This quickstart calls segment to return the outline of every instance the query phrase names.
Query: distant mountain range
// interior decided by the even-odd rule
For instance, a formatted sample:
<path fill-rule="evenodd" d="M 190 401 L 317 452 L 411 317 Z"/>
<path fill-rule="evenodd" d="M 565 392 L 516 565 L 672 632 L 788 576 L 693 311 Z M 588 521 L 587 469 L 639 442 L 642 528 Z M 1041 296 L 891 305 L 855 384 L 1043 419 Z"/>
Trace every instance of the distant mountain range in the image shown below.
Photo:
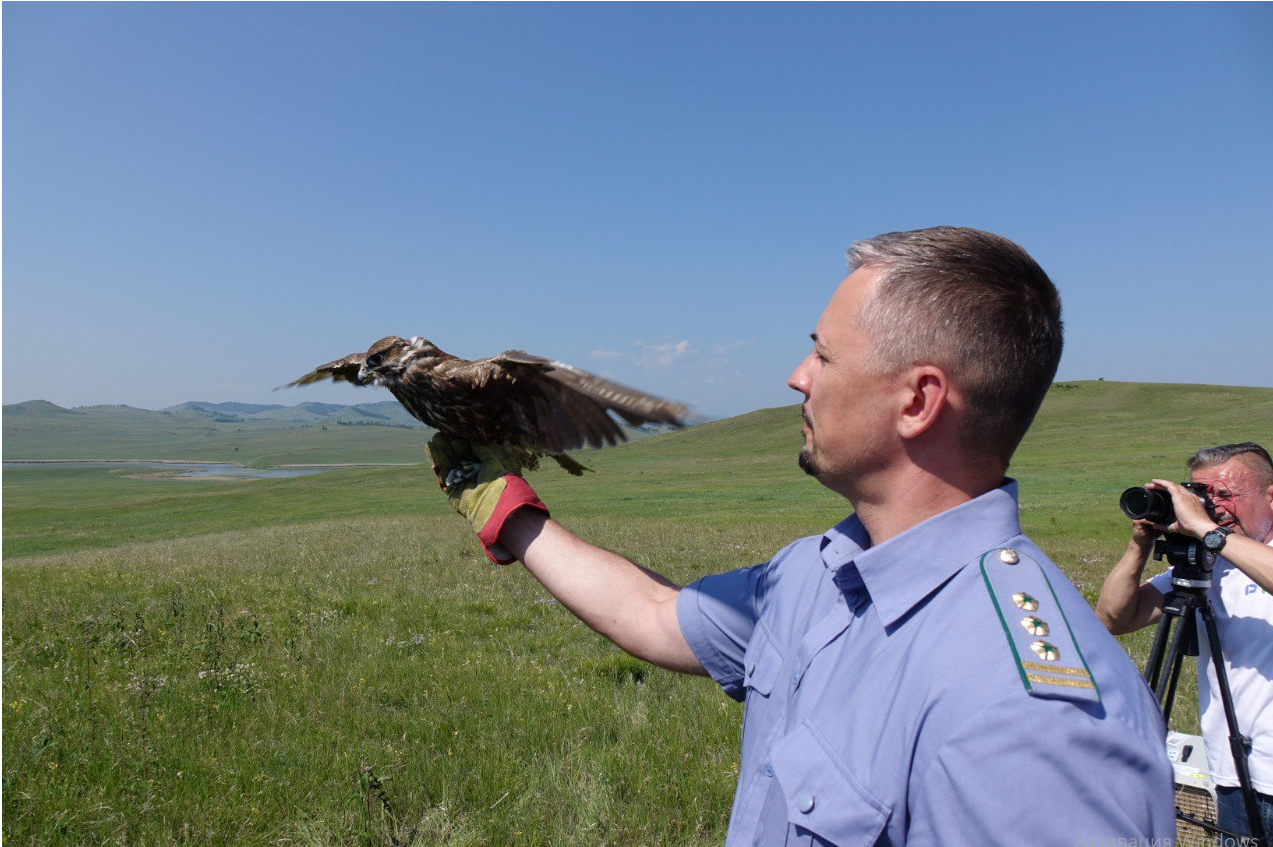
<path fill-rule="evenodd" d="M 93 405 L 68 409 L 41 399 L 3 406 L 3 454 L 5 459 L 165 459 L 230 461 L 257 466 L 292 464 L 418 462 L 432 430 L 410 416 L 395 400 L 348 405 L 310 402 L 292 405 L 191 401 L 155 411 L 123 405 Z M 621 424 L 631 439 L 663 431 L 665 427 L 631 427 Z"/>
<path fill-rule="evenodd" d="M 124 405 L 98 405 L 64 408 L 43 399 L 3 405 L 3 416 L 13 421 L 46 418 L 54 420 L 76 417 L 120 421 L 130 417 L 141 419 L 153 416 L 165 416 L 183 419 L 197 419 L 220 424 L 264 422 L 293 422 L 356 425 L 372 425 L 431 429 L 413 417 L 395 400 L 349 405 L 309 402 L 294 405 L 191 401 L 157 410 L 150 410 Z M 633 428 L 621 423 L 624 428 L 650 433 L 663 432 L 671 427 L 652 425 Z M 694 424 L 707 419 L 695 419 Z"/>
<path fill-rule="evenodd" d="M 119 418 L 135 412 L 138 416 L 153 415 L 199 418 L 216 423 L 238 423 L 258 421 L 296 421 L 310 423 L 354 423 L 371 425 L 425 427 L 395 401 L 347 405 L 307 402 L 294 405 L 191 401 L 157 410 L 149 410 L 123 405 L 101 405 L 64 408 L 43 399 L 2 406 L 5 417 L 61 416 L 106 417 Z"/>
<path fill-rule="evenodd" d="M 421 428 L 426 428 L 408 413 L 397 401 L 388 401 L 350 405 L 306 402 L 291 406 L 276 404 L 252 404 L 232 402 L 214 403 L 193 401 L 166 408 L 161 412 L 175 414 L 193 414 L 220 422 L 238 422 L 252 420 L 299 421 L 314 422 L 350 422 L 386 425 L 408 425 Z"/>

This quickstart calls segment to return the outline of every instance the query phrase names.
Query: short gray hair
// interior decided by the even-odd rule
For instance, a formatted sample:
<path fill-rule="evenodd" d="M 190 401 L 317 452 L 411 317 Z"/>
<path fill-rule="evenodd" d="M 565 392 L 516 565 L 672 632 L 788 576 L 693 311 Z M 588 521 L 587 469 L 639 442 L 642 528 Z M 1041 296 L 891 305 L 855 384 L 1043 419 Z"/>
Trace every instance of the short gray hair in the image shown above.
<path fill-rule="evenodd" d="M 1244 442 L 1217 446 L 1200 450 L 1187 461 L 1188 468 L 1191 472 L 1225 463 L 1232 459 L 1240 457 L 1242 462 L 1256 475 L 1258 484 L 1262 486 L 1273 485 L 1273 461 L 1265 448 L 1253 442 Z"/>
<path fill-rule="evenodd" d="M 873 366 L 891 374 L 920 363 L 941 366 L 967 399 L 967 419 L 962 441 L 970 449 L 990 453 L 1007 463 L 1029 427 L 1055 376 L 1063 345 L 1060 296 L 1048 276 L 1026 251 L 1006 238 L 974 229 L 944 226 L 906 232 L 889 233 L 856 243 L 848 250 L 849 269 L 870 268 L 879 272 L 876 294 L 862 307 L 857 319 L 873 340 Z"/>

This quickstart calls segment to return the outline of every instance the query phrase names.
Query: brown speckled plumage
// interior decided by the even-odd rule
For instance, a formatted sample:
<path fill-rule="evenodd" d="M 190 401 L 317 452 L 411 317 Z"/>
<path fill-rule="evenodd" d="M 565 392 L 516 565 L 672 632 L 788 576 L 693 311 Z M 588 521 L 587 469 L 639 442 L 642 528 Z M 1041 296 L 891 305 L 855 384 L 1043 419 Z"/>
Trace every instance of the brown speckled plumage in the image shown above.
<path fill-rule="evenodd" d="M 373 383 L 385 386 L 414 417 L 448 435 L 480 443 L 511 447 L 527 468 L 536 467 L 539 456 L 548 455 L 575 475 L 584 469 L 564 453 L 584 446 L 601 447 L 627 440 L 624 431 L 609 412 L 634 426 L 649 423 L 683 425 L 684 406 L 644 394 L 582 370 L 516 350 L 473 361 L 452 356 L 425 339 L 390 336 L 374 343 L 365 353 L 354 354 L 322 365 L 288 385 L 299 386 L 326 379 L 362 385 Z"/>

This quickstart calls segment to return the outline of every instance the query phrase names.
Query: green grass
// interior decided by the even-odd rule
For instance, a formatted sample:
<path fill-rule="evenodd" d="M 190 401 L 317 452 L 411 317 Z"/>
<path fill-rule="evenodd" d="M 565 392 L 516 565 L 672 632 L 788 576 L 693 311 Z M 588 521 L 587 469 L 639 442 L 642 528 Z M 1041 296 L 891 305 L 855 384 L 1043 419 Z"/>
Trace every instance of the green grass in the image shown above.
<path fill-rule="evenodd" d="M 426 467 L 341 470 L 302 478 L 232 482 L 133 478 L 118 470 L 52 468 L 4 473 L 4 841 L 16 845 L 304 844 L 712 844 L 722 842 L 735 781 L 740 709 L 704 679 L 680 677 L 632 661 L 574 620 L 519 568 L 492 568 L 440 496 Z M 798 412 L 788 406 L 580 456 L 597 471 L 578 480 L 548 468 L 531 479 L 556 516 L 586 537 L 685 582 L 706 572 L 759 562 L 796 536 L 820 531 L 843 516 L 844 504 L 793 468 L 800 439 Z M 1079 383 L 1055 388 L 1011 470 L 1022 482 L 1025 527 L 1093 602 L 1105 574 L 1125 544 L 1127 524 L 1115 508 L 1119 490 L 1155 475 L 1182 478 L 1184 458 L 1200 445 L 1236 440 L 1273 441 L 1273 390 Z M 1197 722 L 1192 682 L 1179 696 L 1176 725 Z M 1145 631 L 1123 641 L 1140 663 L 1150 640 Z"/>
<path fill-rule="evenodd" d="M 649 669 L 623 656 L 574 621 L 520 572 L 488 566 L 456 520 L 428 518 L 337 521 L 111 549 L 58 562 L 31 561 L 9 566 L 5 596 L 5 841 L 24 844 L 306 843 L 390 844 L 414 832 L 416 843 L 696 843 L 719 836 L 728 805 L 737 710 L 704 682 Z M 658 808 L 670 799 L 697 818 L 631 813 Z"/>

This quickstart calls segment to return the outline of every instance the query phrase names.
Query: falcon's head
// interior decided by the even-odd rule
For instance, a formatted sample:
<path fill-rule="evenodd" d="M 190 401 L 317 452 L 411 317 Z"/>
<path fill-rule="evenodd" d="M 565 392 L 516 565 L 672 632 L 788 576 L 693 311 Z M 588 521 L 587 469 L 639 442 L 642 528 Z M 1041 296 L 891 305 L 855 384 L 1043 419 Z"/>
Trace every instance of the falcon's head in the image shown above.
<path fill-rule="evenodd" d="M 364 384 L 372 383 L 387 387 L 401 379 L 405 372 L 429 343 L 417 336 L 409 340 L 396 336 L 389 336 L 378 341 L 370 347 L 364 355 L 358 373 L 358 382 Z"/>

